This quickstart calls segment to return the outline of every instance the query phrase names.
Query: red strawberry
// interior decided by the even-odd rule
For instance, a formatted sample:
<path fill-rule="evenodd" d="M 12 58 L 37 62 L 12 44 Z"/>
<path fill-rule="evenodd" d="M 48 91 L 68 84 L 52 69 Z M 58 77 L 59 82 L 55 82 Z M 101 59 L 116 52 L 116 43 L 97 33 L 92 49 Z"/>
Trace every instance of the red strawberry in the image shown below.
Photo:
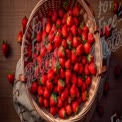
<path fill-rule="evenodd" d="M 87 33 L 88 35 L 89 29 L 87 26 L 84 26 L 83 29 L 83 31 Z"/>
<path fill-rule="evenodd" d="M 50 31 L 49 36 L 48 34 L 48 39 L 51 43 L 52 41 L 53 43 L 54 37 L 55 32 L 54 31 Z"/>
<path fill-rule="evenodd" d="M 52 93 L 50 97 L 50 107 L 55 106 L 57 102 L 57 97 L 55 93 Z"/>
<path fill-rule="evenodd" d="M 60 109 L 58 113 L 59 117 L 63 119 L 66 117 L 66 111 L 64 107 Z"/>
<path fill-rule="evenodd" d="M 38 99 L 39 105 L 42 106 L 43 106 L 44 102 L 44 98 L 41 96 L 39 96 Z"/>
<path fill-rule="evenodd" d="M 61 36 L 57 35 L 54 37 L 54 48 L 58 48 L 61 44 Z"/>
<path fill-rule="evenodd" d="M 86 56 L 82 56 L 82 60 L 81 61 L 83 65 L 85 65 L 87 61 Z"/>
<path fill-rule="evenodd" d="M 39 96 L 43 95 L 44 91 L 43 92 L 43 87 L 42 86 L 38 86 L 38 94 Z"/>
<path fill-rule="evenodd" d="M 76 18 L 79 14 L 79 8 L 76 6 L 74 6 L 73 9 L 73 16 L 76 16 Z"/>
<path fill-rule="evenodd" d="M 71 26 L 73 24 L 73 20 L 72 16 L 68 16 L 66 21 L 67 25 L 67 26 Z"/>
<path fill-rule="evenodd" d="M 79 21 L 77 17 L 75 17 L 74 16 L 73 21 L 76 25 L 77 27 L 79 25 Z M 80 32 L 80 34 L 81 34 L 81 33 Z"/>
<path fill-rule="evenodd" d="M 75 51 L 73 50 L 71 54 L 71 63 L 73 64 L 77 62 L 77 57 Z"/>
<path fill-rule="evenodd" d="M 79 105 L 77 101 L 73 101 L 75 102 L 72 102 L 72 110 L 76 115 L 79 109 Z"/>
<path fill-rule="evenodd" d="M 91 49 L 91 46 L 89 42 L 86 42 L 84 45 L 84 50 L 85 54 L 89 54 Z"/>
<path fill-rule="evenodd" d="M 65 50 L 63 46 L 60 46 L 58 50 L 58 56 L 59 58 L 63 58 L 65 55 Z"/>
<path fill-rule="evenodd" d="M 71 80 L 72 84 L 77 84 L 77 77 L 75 73 L 72 73 L 72 76 Z"/>
<path fill-rule="evenodd" d="M 40 32 L 38 32 L 36 36 L 36 39 L 39 44 L 42 40 L 42 33 Z"/>
<path fill-rule="evenodd" d="M 68 15 L 72 16 L 72 14 L 73 14 L 71 9 L 69 9 L 67 13 Z"/>
<path fill-rule="evenodd" d="M 66 58 L 69 59 L 71 58 L 71 51 L 68 49 L 66 49 Z"/>
<path fill-rule="evenodd" d="M 57 107 L 50 107 L 50 113 L 53 115 L 55 115 L 57 111 L 56 108 Z"/>
<path fill-rule="evenodd" d="M 30 91 L 32 92 L 30 93 L 36 93 L 38 89 L 38 87 L 37 82 L 32 82 Z"/>
<path fill-rule="evenodd" d="M 108 38 L 109 37 L 111 33 L 111 29 L 110 25 L 106 25 L 105 28 L 105 37 Z"/>
<path fill-rule="evenodd" d="M 47 51 L 50 52 L 53 50 L 53 47 L 51 43 L 48 43 L 46 47 L 47 47 Z"/>
<path fill-rule="evenodd" d="M 103 94 L 106 95 L 107 95 L 109 91 L 109 83 L 107 82 L 104 83 Z"/>
<path fill-rule="evenodd" d="M 7 77 L 8 77 L 8 80 L 11 85 L 15 84 L 14 83 L 15 75 L 14 73 L 9 73 Z"/>
<path fill-rule="evenodd" d="M 78 77 L 77 86 L 80 87 L 82 86 L 83 82 L 83 81 L 81 77 Z"/>
<path fill-rule="evenodd" d="M 40 77 L 39 84 L 45 85 L 47 81 L 47 75 L 43 75 Z"/>
<path fill-rule="evenodd" d="M 23 33 L 24 32 L 20 31 L 17 36 L 17 42 L 21 44 L 22 44 Z"/>
<path fill-rule="evenodd" d="M 47 100 L 50 96 L 50 92 L 46 87 L 44 90 L 44 95 L 43 93 L 44 98 L 47 98 Z"/>
<path fill-rule="evenodd" d="M 79 69 L 78 73 L 81 74 L 83 73 L 83 70 L 84 68 L 82 63 L 79 63 Z"/>
<path fill-rule="evenodd" d="M 76 54 L 79 56 L 83 54 L 83 51 L 84 49 L 82 44 L 80 44 L 76 49 Z"/>
<path fill-rule="evenodd" d="M 81 87 L 82 92 L 86 91 L 87 87 L 86 83 L 84 81 L 82 84 L 82 89 Z"/>
<path fill-rule="evenodd" d="M 66 100 L 69 94 L 69 92 L 67 88 L 65 88 L 63 92 L 61 94 L 61 100 L 64 101 Z"/>
<path fill-rule="evenodd" d="M 59 62 L 61 67 L 64 68 L 65 64 L 65 58 L 59 58 Z"/>
<path fill-rule="evenodd" d="M 77 32 L 76 27 L 76 25 L 73 25 L 73 27 L 72 25 L 70 29 L 73 35 L 74 36 L 75 36 Z"/>
<path fill-rule="evenodd" d="M 65 67 L 66 69 L 70 69 L 71 65 L 71 60 L 69 59 L 65 61 Z"/>
<path fill-rule="evenodd" d="M 119 4 L 117 1 L 114 1 L 113 5 L 114 3 L 113 8 L 114 6 L 113 10 L 115 14 L 116 13 L 118 12 Z"/>
<path fill-rule="evenodd" d="M 72 34 L 70 33 L 67 38 L 68 49 L 69 48 L 70 50 L 72 45 L 73 39 Z"/>
<path fill-rule="evenodd" d="M 114 67 L 114 75 L 117 80 L 121 75 L 121 66 L 118 64 L 117 63 Z"/>
<path fill-rule="evenodd" d="M 73 84 L 70 89 L 70 95 L 72 98 L 76 97 L 77 91 L 78 88 L 77 88 L 75 84 Z"/>
<path fill-rule="evenodd" d="M 87 87 L 91 84 L 91 78 L 92 77 L 88 76 L 87 77 L 85 80 Z"/>
<path fill-rule="evenodd" d="M 62 35 L 65 37 L 67 37 L 68 33 L 67 27 L 68 29 L 67 25 L 64 25 L 62 28 Z"/>
<path fill-rule="evenodd" d="M 75 35 L 73 38 L 72 46 L 75 48 L 79 45 L 79 41 L 77 37 Z"/>
<path fill-rule="evenodd" d="M 47 22 L 45 29 L 48 34 L 49 34 L 49 33 L 51 29 L 51 23 L 49 22 Z"/>
<path fill-rule="evenodd" d="M 72 101 L 71 95 L 70 97 L 69 95 L 67 100 L 70 105 Z"/>
<path fill-rule="evenodd" d="M 89 65 L 87 63 L 84 68 L 84 71 L 85 75 L 89 75 L 90 71 L 89 70 Z"/>
<path fill-rule="evenodd" d="M 89 96 L 88 97 L 88 93 L 85 91 L 83 92 L 82 93 L 82 97 L 81 97 L 83 102 L 87 101 Z"/>
<path fill-rule="evenodd" d="M 22 20 L 22 22 L 23 32 L 25 32 L 25 30 L 28 20 L 26 17 L 26 15 Z"/>
<path fill-rule="evenodd" d="M 78 27 L 78 31 L 77 29 L 79 35 L 80 37 L 83 31 L 82 28 Z"/>
<path fill-rule="evenodd" d="M 79 71 L 79 64 L 77 63 L 75 63 L 74 67 L 74 71 L 77 72 Z"/>
<path fill-rule="evenodd" d="M 88 36 L 88 35 L 86 31 L 82 31 L 82 38 L 84 44 L 87 40 Z"/>
<path fill-rule="evenodd" d="M 60 68 L 59 72 L 59 76 L 61 79 L 65 78 L 65 72 L 63 68 Z"/>
<path fill-rule="evenodd" d="M 53 22 L 56 22 L 57 18 L 57 13 L 55 9 L 52 13 L 52 14 L 51 18 Z"/>
<path fill-rule="evenodd" d="M 65 72 L 66 84 L 68 84 L 70 79 L 71 79 L 71 71 L 70 70 L 66 70 Z"/>
<path fill-rule="evenodd" d="M 62 20 L 62 24 L 66 24 L 67 17 L 67 13 L 65 13 Z"/>
<path fill-rule="evenodd" d="M 64 89 L 65 85 L 65 82 L 63 80 L 59 79 L 58 81 L 57 88 L 58 92 L 60 92 Z"/>
<path fill-rule="evenodd" d="M 96 110 L 99 116 L 102 117 L 103 117 L 104 113 L 104 109 L 102 105 L 97 105 Z"/>
<path fill-rule="evenodd" d="M 40 50 L 40 55 L 41 57 L 45 57 L 47 50 L 45 46 L 42 46 Z"/>
<path fill-rule="evenodd" d="M 47 76 L 49 80 L 52 80 L 54 77 L 54 71 L 50 69 L 49 71 L 48 69 L 48 75 Z"/>
<path fill-rule="evenodd" d="M 82 101 L 81 97 L 79 97 L 78 96 L 77 101 L 79 105 L 83 102 Z"/>
<path fill-rule="evenodd" d="M 92 33 L 88 33 L 88 41 L 91 45 L 92 44 L 95 42 L 94 37 Z"/>
<path fill-rule="evenodd" d="M 58 106 L 60 109 L 63 105 L 63 100 L 62 102 L 61 97 L 58 97 L 57 107 Z"/>
<path fill-rule="evenodd" d="M 9 56 L 8 55 L 9 50 L 9 46 L 7 42 L 5 41 L 3 41 L 2 46 L 2 51 L 5 57 Z"/>
<path fill-rule="evenodd" d="M 92 54 L 88 54 L 87 58 L 87 62 L 90 64 L 92 62 L 94 62 L 94 56 Z"/>
<path fill-rule="evenodd" d="M 42 41 L 44 42 L 46 39 L 47 38 L 47 34 L 45 30 L 43 30 L 42 33 Z"/>
<path fill-rule="evenodd" d="M 62 9 L 59 9 L 58 11 L 58 15 L 61 19 L 62 17 L 63 19 L 64 13 Z"/>
<path fill-rule="evenodd" d="M 71 115 L 72 111 L 72 109 L 70 104 L 69 104 L 64 108 L 66 109 L 66 113 L 68 116 Z"/>
<path fill-rule="evenodd" d="M 47 80 L 46 85 L 47 89 L 48 88 L 51 92 L 53 88 L 53 83 L 49 80 Z"/>
<path fill-rule="evenodd" d="M 97 70 L 95 65 L 93 61 L 92 63 L 89 64 L 88 68 L 90 72 L 92 75 L 96 75 Z"/>
<path fill-rule="evenodd" d="M 49 104 L 48 99 L 44 99 L 44 107 L 47 108 L 49 107 Z"/>
<path fill-rule="evenodd" d="M 66 50 L 67 46 L 67 43 L 65 39 L 63 39 L 61 43 L 61 44 Z"/>

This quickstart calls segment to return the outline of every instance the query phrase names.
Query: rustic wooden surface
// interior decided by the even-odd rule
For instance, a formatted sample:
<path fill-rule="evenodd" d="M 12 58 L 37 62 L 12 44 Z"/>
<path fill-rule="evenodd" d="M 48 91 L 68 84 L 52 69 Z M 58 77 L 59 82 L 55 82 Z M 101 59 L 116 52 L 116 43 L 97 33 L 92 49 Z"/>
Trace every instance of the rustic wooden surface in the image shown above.
<path fill-rule="evenodd" d="M 16 39 L 17 41 L 16 37 L 18 32 L 21 28 L 21 21 L 22 17 L 27 16 L 28 18 L 32 10 L 38 1 L 39 0 L 1 0 L 0 3 L 0 46 L 2 42 L 2 40 L 7 40 L 11 48 L 11 52 L 9 57 L 5 59 L 0 48 L 0 122 L 20 122 L 19 118 L 14 109 L 12 95 L 12 86 L 8 83 L 7 79 L 7 75 L 8 71 L 14 72 L 16 67 L 17 62 L 20 57 L 20 47 L 18 43 L 17 45 Z M 114 53 L 112 53 L 110 62 L 110 66 L 108 75 L 108 79 L 107 79 L 110 84 L 110 90 L 108 96 L 101 99 L 101 103 L 104 107 L 105 108 L 105 112 L 104 117 L 100 118 L 97 114 L 96 111 L 93 117 L 92 122 L 110 122 L 110 118 L 114 111 L 122 112 L 122 75 L 119 80 L 115 80 L 113 76 L 113 69 L 116 63 L 120 63 L 122 68 L 122 49 L 121 47 Z M 91 0 L 90 3 L 94 3 L 93 7 L 97 17 L 98 15 L 98 2 L 100 1 L 95 0 Z M 103 15 L 107 18 L 110 16 L 108 12 L 107 14 Z M 122 29 L 122 24 L 121 27 Z"/>

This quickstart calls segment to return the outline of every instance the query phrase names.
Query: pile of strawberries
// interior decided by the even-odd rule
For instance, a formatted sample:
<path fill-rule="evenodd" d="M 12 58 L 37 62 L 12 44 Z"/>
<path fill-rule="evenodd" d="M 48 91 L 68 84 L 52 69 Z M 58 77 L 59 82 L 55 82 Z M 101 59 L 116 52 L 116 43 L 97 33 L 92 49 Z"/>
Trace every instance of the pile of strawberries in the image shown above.
<path fill-rule="evenodd" d="M 94 43 L 94 36 L 93 34 L 89 32 L 89 28 L 86 25 L 82 18 L 82 15 L 79 14 L 80 10 L 78 6 L 74 6 L 73 8 L 66 11 L 60 8 L 61 9 L 55 10 L 50 10 L 48 13 L 47 17 L 46 17 L 48 21 L 46 22 L 45 27 L 40 32 L 36 33 L 36 43 L 40 44 L 41 46 L 39 53 L 38 51 L 38 56 L 37 56 L 40 62 L 44 59 L 45 59 L 47 52 L 53 55 L 57 58 L 52 58 L 51 64 L 47 60 L 48 65 L 51 65 L 49 69 L 44 73 L 38 79 L 33 82 L 32 81 L 31 89 L 31 93 L 37 96 L 37 100 L 40 107 L 44 107 L 48 110 L 49 110 L 52 115 L 56 115 L 58 112 L 58 114 L 60 118 L 64 118 L 69 116 L 72 114 L 77 114 L 80 104 L 84 102 L 88 99 L 88 89 L 91 83 L 93 74 L 95 76 L 97 71 L 94 60 L 94 56 L 90 53 L 91 48 Z M 41 22 L 44 19 L 42 18 Z"/>

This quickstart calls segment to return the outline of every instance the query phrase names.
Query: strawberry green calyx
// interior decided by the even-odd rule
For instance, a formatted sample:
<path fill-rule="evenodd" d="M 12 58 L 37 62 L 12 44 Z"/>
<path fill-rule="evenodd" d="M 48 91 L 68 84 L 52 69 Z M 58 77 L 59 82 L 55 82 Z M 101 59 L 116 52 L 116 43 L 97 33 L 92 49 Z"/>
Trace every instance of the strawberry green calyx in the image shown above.
<path fill-rule="evenodd" d="M 65 86 L 65 82 L 61 79 L 59 80 L 62 86 L 64 87 Z"/>
<path fill-rule="evenodd" d="M 56 71 L 57 74 L 58 72 L 61 67 L 59 61 L 57 61 L 55 65 Z"/>
<path fill-rule="evenodd" d="M 56 93 L 52 93 L 51 97 L 52 97 L 55 103 L 57 103 L 57 97 Z"/>
<path fill-rule="evenodd" d="M 89 63 L 93 61 L 94 59 L 93 55 L 92 54 L 88 54 L 87 59 L 88 64 Z"/>

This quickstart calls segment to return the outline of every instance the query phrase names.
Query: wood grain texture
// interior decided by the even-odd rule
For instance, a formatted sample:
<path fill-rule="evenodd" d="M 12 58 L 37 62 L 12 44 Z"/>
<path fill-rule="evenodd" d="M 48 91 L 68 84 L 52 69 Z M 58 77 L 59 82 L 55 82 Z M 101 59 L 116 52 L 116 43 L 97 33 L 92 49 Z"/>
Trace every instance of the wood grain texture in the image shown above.
<path fill-rule="evenodd" d="M 10 71 L 14 72 L 16 67 L 17 62 L 20 57 L 20 51 L 21 49 L 19 45 L 16 41 L 17 34 L 21 28 L 21 19 L 26 15 L 28 18 L 32 10 L 38 1 L 39 0 L 1 0 L 0 3 L 0 46 L 2 42 L 2 40 L 7 40 L 11 48 L 11 52 L 9 57 L 5 59 L 0 48 L 0 122 L 20 122 L 18 116 L 15 111 L 13 104 L 12 92 L 12 88 L 10 84 L 8 83 L 7 79 L 7 75 L 8 71 Z M 114 76 L 113 75 L 113 70 L 116 63 L 120 63 L 122 68 L 122 48 L 120 47 L 116 52 L 112 54 L 110 62 L 110 66 L 107 80 L 110 84 L 110 90 L 108 96 L 101 99 L 101 103 L 104 107 L 105 109 L 105 113 L 103 118 L 99 117 L 96 112 L 95 112 L 93 117 L 91 121 L 94 122 L 110 122 L 110 118 L 114 111 L 122 112 L 122 75 L 119 80 L 115 80 Z M 98 5 L 99 1 L 95 0 L 90 0 L 89 2 L 91 3 L 95 11 L 96 17 L 97 20 L 98 18 Z M 111 16 L 112 16 L 111 12 L 104 13 L 102 13 L 106 20 Z M 118 25 L 118 27 L 122 28 L 122 26 Z"/>

